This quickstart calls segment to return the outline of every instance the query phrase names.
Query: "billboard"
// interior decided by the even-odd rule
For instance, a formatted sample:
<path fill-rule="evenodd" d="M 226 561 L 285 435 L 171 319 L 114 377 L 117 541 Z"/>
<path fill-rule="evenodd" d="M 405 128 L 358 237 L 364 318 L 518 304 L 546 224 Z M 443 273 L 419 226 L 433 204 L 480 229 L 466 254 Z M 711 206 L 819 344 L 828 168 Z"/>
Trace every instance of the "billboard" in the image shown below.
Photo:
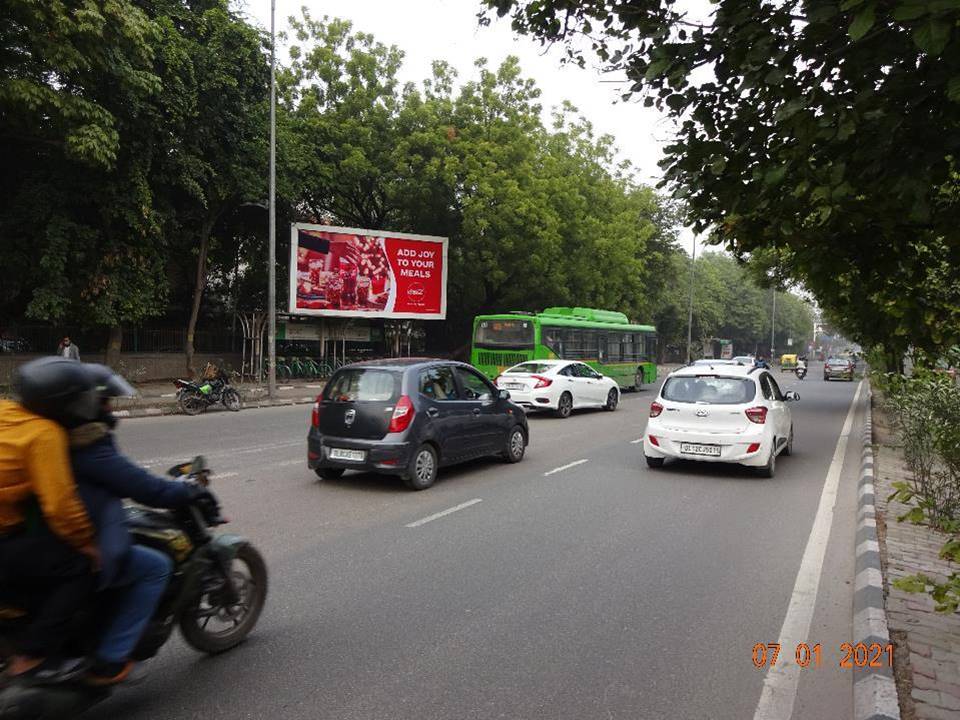
<path fill-rule="evenodd" d="M 291 226 L 290 297 L 289 313 L 295 315 L 429 319 L 446 319 L 447 238 L 385 231 L 297 223 Z"/>

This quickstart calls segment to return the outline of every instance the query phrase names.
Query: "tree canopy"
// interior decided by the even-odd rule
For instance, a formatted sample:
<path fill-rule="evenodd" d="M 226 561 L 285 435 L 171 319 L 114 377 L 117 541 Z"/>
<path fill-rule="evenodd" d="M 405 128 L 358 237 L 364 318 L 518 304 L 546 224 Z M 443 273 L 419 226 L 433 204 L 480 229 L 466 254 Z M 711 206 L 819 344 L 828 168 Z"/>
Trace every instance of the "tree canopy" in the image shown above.
<path fill-rule="evenodd" d="M 782 272 L 802 281 L 843 324 L 848 333 L 864 343 L 933 349 L 954 343 L 960 335 L 960 251 L 957 158 L 960 143 L 960 5 L 951 0 L 793 0 L 778 3 L 720 0 L 711 4 L 709 17 L 690 17 L 682 4 L 667 0 L 584 0 L 485 0 L 498 15 L 511 15 L 513 27 L 546 43 L 566 41 L 568 59 L 583 64 L 591 59 L 626 76 L 624 99 L 639 95 L 646 105 L 657 105 L 676 121 L 676 135 L 662 162 L 665 182 L 686 204 L 692 225 L 742 257 L 763 249 L 781 252 Z"/>

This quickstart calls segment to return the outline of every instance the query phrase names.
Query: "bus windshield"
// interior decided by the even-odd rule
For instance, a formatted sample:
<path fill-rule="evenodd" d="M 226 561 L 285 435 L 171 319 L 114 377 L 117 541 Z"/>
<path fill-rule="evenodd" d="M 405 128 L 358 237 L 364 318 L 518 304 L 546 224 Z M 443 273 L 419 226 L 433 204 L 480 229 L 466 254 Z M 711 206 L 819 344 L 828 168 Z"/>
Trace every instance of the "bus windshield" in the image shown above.
<path fill-rule="evenodd" d="M 476 346 L 485 347 L 498 347 L 511 348 L 532 347 L 534 343 L 534 323 L 530 320 L 505 320 L 492 319 L 480 321 L 477 325 L 474 341 Z"/>

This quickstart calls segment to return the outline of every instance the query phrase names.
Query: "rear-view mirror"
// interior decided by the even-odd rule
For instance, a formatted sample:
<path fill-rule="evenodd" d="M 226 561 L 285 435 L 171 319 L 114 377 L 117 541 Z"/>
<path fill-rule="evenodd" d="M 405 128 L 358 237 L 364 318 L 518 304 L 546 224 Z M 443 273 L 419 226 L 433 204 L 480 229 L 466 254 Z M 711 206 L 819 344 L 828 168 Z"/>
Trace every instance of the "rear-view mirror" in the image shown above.
<path fill-rule="evenodd" d="M 509 400 L 511 396 L 509 391 L 502 389 L 501 388 L 498 392 L 499 399 L 504 400 Z"/>
<path fill-rule="evenodd" d="M 801 398 L 797 392 L 790 390 L 785 393 L 785 401 L 797 401 Z"/>

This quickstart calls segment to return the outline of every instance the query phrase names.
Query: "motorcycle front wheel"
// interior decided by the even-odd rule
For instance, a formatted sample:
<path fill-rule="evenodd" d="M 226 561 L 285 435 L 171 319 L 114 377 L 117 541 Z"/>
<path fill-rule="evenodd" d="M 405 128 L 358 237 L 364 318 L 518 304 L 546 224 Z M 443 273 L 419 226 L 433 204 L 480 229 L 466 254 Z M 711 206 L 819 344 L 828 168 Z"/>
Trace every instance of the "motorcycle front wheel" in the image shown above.
<path fill-rule="evenodd" d="M 240 644 L 255 626 L 265 603 L 268 586 L 267 570 L 262 555 L 251 545 L 247 544 L 240 547 L 231 565 L 231 573 L 239 596 L 237 604 L 226 604 L 218 589 L 203 592 L 192 605 L 182 612 L 179 622 L 180 630 L 188 644 L 202 652 L 213 654 L 224 652 Z"/>
<path fill-rule="evenodd" d="M 224 405 L 228 410 L 236 412 L 241 409 L 241 398 L 239 392 L 232 388 L 226 388 L 223 393 L 222 397 L 222 401 Z"/>
<path fill-rule="evenodd" d="M 178 402 L 180 408 L 185 414 L 193 416 L 197 415 L 203 412 L 206 406 L 206 402 L 202 395 L 196 391 L 182 390 L 179 395 Z"/>

